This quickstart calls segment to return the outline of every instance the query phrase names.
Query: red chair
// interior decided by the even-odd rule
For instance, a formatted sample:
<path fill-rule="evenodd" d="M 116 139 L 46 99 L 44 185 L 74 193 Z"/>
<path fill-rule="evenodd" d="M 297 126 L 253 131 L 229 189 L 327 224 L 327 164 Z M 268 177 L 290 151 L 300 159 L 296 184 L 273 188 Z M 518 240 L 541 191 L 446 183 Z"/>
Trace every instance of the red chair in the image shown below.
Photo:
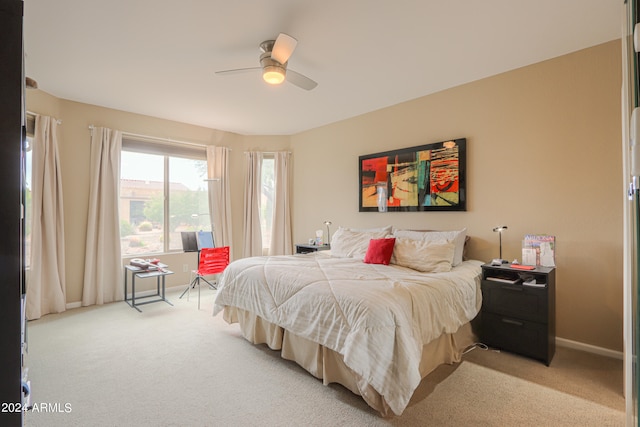
<path fill-rule="evenodd" d="M 230 253 L 229 246 L 223 246 L 225 247 L 207 248 L 202 248 L 199 255 L 199 264 L 198 268 L 195 272 L 195 277 L 189 286 L 188 290 L 195 286 L 198 286 L 198 309 L 200 309 L 200 280 L 203 280 L 215 289 L 217 288 L 203 277 L 222 273 L 229 263 Z"/>

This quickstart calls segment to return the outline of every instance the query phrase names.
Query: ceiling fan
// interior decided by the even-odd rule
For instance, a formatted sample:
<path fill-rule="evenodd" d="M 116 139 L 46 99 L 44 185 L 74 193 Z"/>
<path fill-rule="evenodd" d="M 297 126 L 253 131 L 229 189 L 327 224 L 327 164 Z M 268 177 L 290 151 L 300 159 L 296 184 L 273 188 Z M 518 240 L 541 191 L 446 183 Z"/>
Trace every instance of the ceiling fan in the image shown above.
<path fill-rule="evenodd" d="M 247 71 L 258 70 L 262 70 L 262 76 L 265 81 L 270 84 L 275 85 L 281 84 L 285 80 L 305 90 L 312 90 L 317 86 L 317 82 L 299 73 L 287 68 L 288 61 L 298 43 L 296 39 L 284 33 L 280 33 L 276 39 L 264 41 L 259 45 L 262 52 L 260 59 L 260 67 L 254 67 L 216 71 L 215 74 L 233 74 Z"/>

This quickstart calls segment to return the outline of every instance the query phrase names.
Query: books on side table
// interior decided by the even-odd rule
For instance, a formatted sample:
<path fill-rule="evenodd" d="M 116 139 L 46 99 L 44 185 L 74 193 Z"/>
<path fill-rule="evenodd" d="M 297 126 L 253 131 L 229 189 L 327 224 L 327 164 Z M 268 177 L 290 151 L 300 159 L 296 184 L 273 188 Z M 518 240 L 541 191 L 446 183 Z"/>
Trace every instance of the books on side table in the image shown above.
<path fill-rule="evenodd" d="M 164 272 L 168 265 L 161 263 L 159 259 L 146 260 L 138 258 L 130 260 L 130 265 L 149 272 L 155 271 L 159 271 Z"/>
<path fill-rule="evenodd" d="M 489 276 L 485 279 L 492 281 L 511 284 L 516 284 L 521 282 L 521 278 L 513 278 L 499 277 Z"/>
<path fill-rule="evenodd" d="M 524 286 L 528 286 L 533 287 L 542 288 L 546 287 L 546 283 L 538 283 L 534 277 L 526 277 L 528 276 L 520 277 L 522 276 L 516 277 L 509 277 L 491 276 L 487 276 L 486 280 L 508 284 L 520 284 Z"/>

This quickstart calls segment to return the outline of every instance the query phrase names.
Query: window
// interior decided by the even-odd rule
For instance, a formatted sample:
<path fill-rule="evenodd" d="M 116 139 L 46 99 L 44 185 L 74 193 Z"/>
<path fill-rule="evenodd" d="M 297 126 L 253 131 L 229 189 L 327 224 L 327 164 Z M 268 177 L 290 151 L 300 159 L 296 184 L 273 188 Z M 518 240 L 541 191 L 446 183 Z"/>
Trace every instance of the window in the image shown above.
<path fill-rule="evenodd" d="M 275 180 L 274 176 L 275 160 L 272 155 L 264 154 L 261 164 L 261 191 L 260 214 L 260 219 L 262 235 L 262 241 L 263 253 L 268 254 L 271 242 L 273 218 L 273 205 L 275 190 Z"/>
<path fill-rule="evenodd" d="M 211 230 L 211 220 L 209 214 L 206 176 L 207 172 L 206 156 L 204 148 L 196 148 L 129 140 L 124 139 L 121 158 L 120 203 L 120 227 L 122 256 L 128 256 L 154 254 L 182 250 L 181 231 Z"/>
<path fill-rule="evenodd" d="M 32 155 L 33 137 L 28 135 L 26 147 L 24 153 L 24 224 L 24 259 L 25 267 L 29 269 L 30 263 L 31 247 L 32 217 L 33 216 L 32 209 Z"/>

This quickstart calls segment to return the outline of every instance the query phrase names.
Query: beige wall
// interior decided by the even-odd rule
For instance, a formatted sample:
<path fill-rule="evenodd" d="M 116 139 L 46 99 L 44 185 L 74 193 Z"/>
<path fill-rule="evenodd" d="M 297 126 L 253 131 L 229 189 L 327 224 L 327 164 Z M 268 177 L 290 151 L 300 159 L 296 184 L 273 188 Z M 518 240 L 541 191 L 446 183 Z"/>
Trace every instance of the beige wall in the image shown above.
<path fill-rule="evenodd" d="M 376 226 L 389 224 L 409 228 L 454 229 L 466 227 L 471 238 L 470 257 L 486 261 L 498 256 L 498 236 L 491 231 L 494 226 L 505 224 L 510 228 L 503 234 L 503 255 L 509 259 L 520 258 L 520 240 L 527 233 L 547 233 L 557 235 L 557 336 L 618 351 L 622 351 L 622 210 L 624 191 L 621 168 L 620 45 L 617 41 L 492 77 L 293 136 L 245 136 L 57 99 L 38 91 L 28 92 L 27 105 L 30 111 L 52 115 L 64 121 L 60 131 L 65 209 L 68 302 L 80 301 L 88 193 L 89 125 L 105 126 L 141 134 L 231 147 L 235 257 L 241 256 L 244 167 L 243 151 L 291 149 L 293 153 L 293 241 L 306 242 L 326 219 L 333 221 L 332 232 L 340 225 Z M 377 213 L 358 213 L 358 156 L 460 137 L 467 137 L 467 212 Z M 188 253 L 163 257 L 179 274 L 172 277 L 172 284 L 187 283 L 189 274 L 180 273 L 183 262 L 195 264 Z"/>
<path fill-rule="evenodd" d="M 557 236 L 557 336 L 614 350 L 622 351 L 622 208 L 624 196 L 621 167 L 621 122 L 620 103 L 621 71 L 620 42 L 616 41 L 485 79 L 293 136 L 292 141 L 295 162 L 294 189 L 294 235 L 298 241 L 306 241 L 327 219 L 333 222 L 332 231 L 338 226 L 374 226 L 392 224 L 401 227 L 423 229 L 456 229 L 467 227 L 470 237 L 470 257 L 486 261 L 498 257 L 498 237 L 491 228 L 504 224 L 510 227 L 503 234 L 503 257 L 521 259 L 521 239 L 528 233 L 547 233 Z M 461 137 L 467 138 L 467 192 L 468 208 L 466 212 L 358 213 L 358 156 L 398 148 L 409 147 Z"/>

